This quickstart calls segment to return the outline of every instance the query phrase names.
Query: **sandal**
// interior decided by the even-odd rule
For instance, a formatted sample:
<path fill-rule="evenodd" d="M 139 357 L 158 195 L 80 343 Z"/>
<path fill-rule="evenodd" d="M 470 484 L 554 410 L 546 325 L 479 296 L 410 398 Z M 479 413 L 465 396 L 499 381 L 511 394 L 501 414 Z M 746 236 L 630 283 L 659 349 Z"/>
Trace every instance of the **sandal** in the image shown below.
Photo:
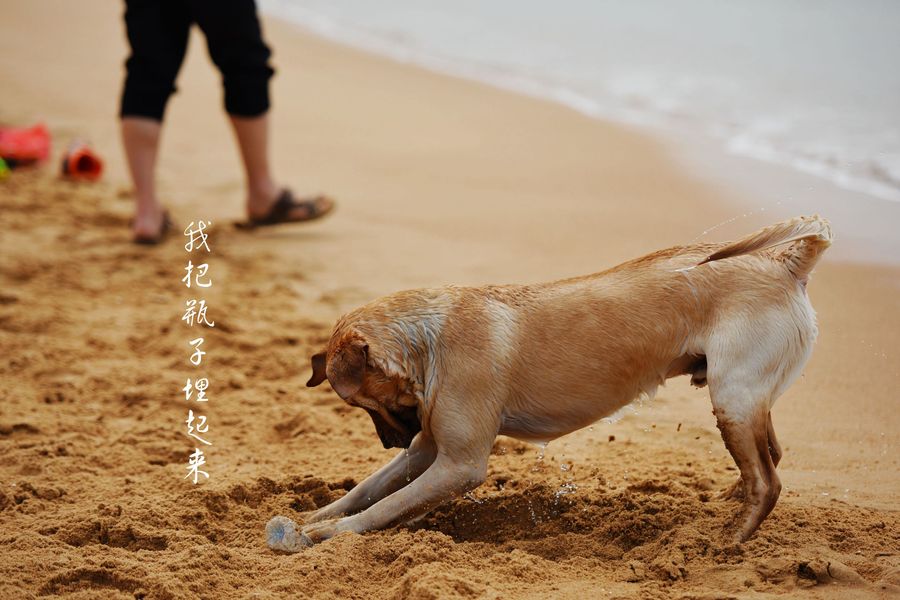
<path fill-rule="evenodd" d="M 251 218 L 243 223 L 236 223 L 237 228 L 250 229 L 262 226 L 268 226 L 287 223 L 304 222 L 321 218 L 331 212 L 335 205 L 334 201 L 329 197 L 321 195 L 297 200 L 289 189 L 284 189 L 279 196 L 267 215 L 259 218 Z M 299 208 L 305 209 L 306 214 L 299 218 L 291 218 L 291 213 Z"/>
<path fill-rule="evenodd" d="M 158 245 L 165 239 L 174 227 L 174 223 L 171 219 L 168 211 L 164 211 L 161 227 L 157 235 L 153 236 L 147 236 L 135 235 L 132 241 L 136 244 L 143 245 Z"/>

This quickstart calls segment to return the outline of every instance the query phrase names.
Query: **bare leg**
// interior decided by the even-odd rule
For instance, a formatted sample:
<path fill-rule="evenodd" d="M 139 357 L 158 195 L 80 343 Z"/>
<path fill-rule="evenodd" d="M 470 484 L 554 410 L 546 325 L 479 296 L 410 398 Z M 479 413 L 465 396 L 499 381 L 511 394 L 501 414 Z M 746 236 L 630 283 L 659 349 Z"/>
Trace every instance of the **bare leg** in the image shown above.
<path fill-rule="evenodd" d="M 247 186 L 247 211 L 250 220 L 259 220 L 269 215 L 284 190 L 274 180 L 271 173 L 268 150 L 269 142 L 269 126 L 268 113 L 255 117 L 247 117 L 229 116 L 237 139 L 245 171 Z M 298 222 L 320 217 L 330 211 L 333 206 L 333 201 L 323 196 L 319 196 L 311 199 L 305 199 L 294 204 L 279 222 Z"/>
<path fill-rule="evenodd" d="M 280 189 L 274 180 L 271 173 L 268 150 L 269 143 L 269 126 L 268 113 L 255 117 L 245 117 L 229 116 L 238 143 L 245 172 L 247 189 L 247 210 L 250 218 L 260 218 L 267 214 L 279 195 Z"/>
<path fill-rule="evenodd" d="M 163 209 L 157 198 L 155 184 L 155 173 L 161 130 L 161 123 L 153 119 L 141 117 L 123 117 L 121 121 L 121 133 L 129 169 L 135 192 L 136 204 L 136 214 L 133 226 L 133 231 L 136 237 L 152 238 L 158 236 L 163 222 Z"/>
<path fill-rule="evenodd" d="M 393 493 L 421 475 L 435 460 L 437 452 L 433 439 L 424 437 L 420 432 L 414 439 L 408 450 L 402 451 L 390 462 L 356 486 L 347 494 L 338 500 L 310 514 L 303 522 L 307 524 L 355 513 L 368 508 L 385 497 Z"/>

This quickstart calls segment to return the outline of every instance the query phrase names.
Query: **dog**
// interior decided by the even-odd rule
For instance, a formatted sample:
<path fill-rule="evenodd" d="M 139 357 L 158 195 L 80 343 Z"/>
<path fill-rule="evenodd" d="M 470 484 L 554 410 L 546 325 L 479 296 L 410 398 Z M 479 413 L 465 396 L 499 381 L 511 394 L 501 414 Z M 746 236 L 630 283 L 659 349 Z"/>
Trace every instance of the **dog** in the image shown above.
<path fill-rule="evenodd" d="M 345 531 L 360 533 L 419 518 L 443 502 L 484 482 L 491 448 L 498 433 L 533 442 L 545 442 L 589 425 L 644 395 L 652 395 L 666 379 L 687 374 L 695 386 L 708 385 L 718 429 L 741 474 L 731 494 L 744 500 L 729 535 L 737 544 L 750 538 L 776 504 L 782 486 L 775 470 L 783 454 L 774 432 L 770 411 L 775 401 L 798 377 L 810 355 L 818 330 L 806 289 L 810 272 L 833 239 L 829 222 L 815 215 L 780 222 L 733 243 L 701 243 L 662 250 L 599 273 L 542 284 L 439 288 L 400 292 L 374 301 L 343 316 L 335 326 L 326 350 L 311 357 L 313 373 L 306 386 L 317 386 L 326 380 L 345 403 L 366 409 L 385 448 L 405 448 L 397 457 L 336 501 L 308 515 L 302 528 L 284 516 L 273 517 L 267 525 L 267 544 L 274 550 L 295 552 Z"/>

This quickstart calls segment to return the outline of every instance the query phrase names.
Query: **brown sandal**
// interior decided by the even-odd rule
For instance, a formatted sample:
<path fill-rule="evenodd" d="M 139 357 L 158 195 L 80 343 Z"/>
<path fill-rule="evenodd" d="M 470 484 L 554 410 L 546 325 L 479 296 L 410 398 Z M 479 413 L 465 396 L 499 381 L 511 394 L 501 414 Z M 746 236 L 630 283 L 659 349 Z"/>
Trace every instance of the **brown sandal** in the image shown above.
<path fill-rule="evenodd" d="M 334 201 L 329 197 L 321 195 L 297 200 L 289 189 L 284 189 L 266 216 L 258 218 L 250 218 L 247 222 L 235 224 L 238 228 L 251 229 L 256 227 L 290 223 L 304 222 L 319 219 L 332 211 L 335 205 Z M 291 212 L 299 208 L 306 209 L 306 215 L 300 218 L 291 218 Z"/>

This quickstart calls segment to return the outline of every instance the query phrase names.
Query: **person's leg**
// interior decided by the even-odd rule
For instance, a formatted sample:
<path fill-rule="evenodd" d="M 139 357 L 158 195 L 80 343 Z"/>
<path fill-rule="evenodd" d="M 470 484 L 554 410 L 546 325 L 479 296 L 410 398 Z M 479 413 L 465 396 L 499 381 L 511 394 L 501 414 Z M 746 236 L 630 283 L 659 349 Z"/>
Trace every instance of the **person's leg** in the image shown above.
<path fill-rule="evenodd" d="M 230 119 L 239 147 L 246 175 L 247 195 L 246 206 L 248 215 L 251 221 L 262 219 L 270 215 L 275 204 L 286 191 L 275 182 L 271 173 L 269 161 L 269 118 L 268 113 L 255 117 L 243 117 L 232 114 Z M 293 200 L 279 221 L 286 222 L 305 221 L 323 216 L 333 208 L 333 202 L 328 198 L 319 196 L 300 200 Z"/>
<path fill-rule="evenodd" d="M 206 37 L 210 56 L 222 74 L 224 91 L 224 103 L 237 140 L 246 176 L 247 190 L 247 209 L 251 218 L 264 215 L 275 201 L 281 190 L 272 177 L 268 155 L 269 125 L 268 121 L 269 99 L 269 80 L 274 72 L 268 62 L 271 52 L 264 42 L 254 0 L 194 0 L 192 4 L 193 16 Z"/>
<path fill-rule="evenodd" d="M 205 35 L 210 56 L 223 75 L 224 103 L 237 140 L 245 172 L 247 189 L 246 208 L 251 220 L 267 217 L 285 191 L 272 176 L 269 158 L 269 81 L 274 72 L 269 63 L 271 53 L 263 38 L 254 0 L 195 0 L 191 3 L 194 19 Z M 331 201 L 323 197 L 302 202 L 292 202 L 283 217 L 283 221 L 298 221 L 318 217 L 330 210 Z"/>
<path fill-rule="evenodd" d="M 159 235 L 163 225 L 164 210 L 157 197 L 155 186 L 155 172 L 161 129 L 161 121 L 146 117 L 122 117 L 121 122 L 121 134 L 129 170 L 133 184 L 136 203 L 136 212 L 132 227 L 136 239 L 151 239 Z"/>
<path fill-rule="evenodd" d="M 237 116 L 232 114 L 230 119 L 238 144 L 245 171 L 247 188 L 247 211 L 250 218 L 261 218 L 268 213 L 281 191 L 271 174 L 268 151 L 269 125 L 268 114 L 252 117 Z"/>
<path fill-rule="evenodd" d="M 126 62 L 127 73 L 122 93 L 120 113 L 123 144 L 136 198 L 136 214 L 133 224 L 135 240 L 153 240 L 159 236 L 163 223 L 164 211 L 157 197 L 155 186 L 155 170 L 163 116 L 168 99 L 175 90 L 174 83 L 186 51 L 191 18 L 179 0 L 126 0 L 125 22 L 131 53 Z"/>

